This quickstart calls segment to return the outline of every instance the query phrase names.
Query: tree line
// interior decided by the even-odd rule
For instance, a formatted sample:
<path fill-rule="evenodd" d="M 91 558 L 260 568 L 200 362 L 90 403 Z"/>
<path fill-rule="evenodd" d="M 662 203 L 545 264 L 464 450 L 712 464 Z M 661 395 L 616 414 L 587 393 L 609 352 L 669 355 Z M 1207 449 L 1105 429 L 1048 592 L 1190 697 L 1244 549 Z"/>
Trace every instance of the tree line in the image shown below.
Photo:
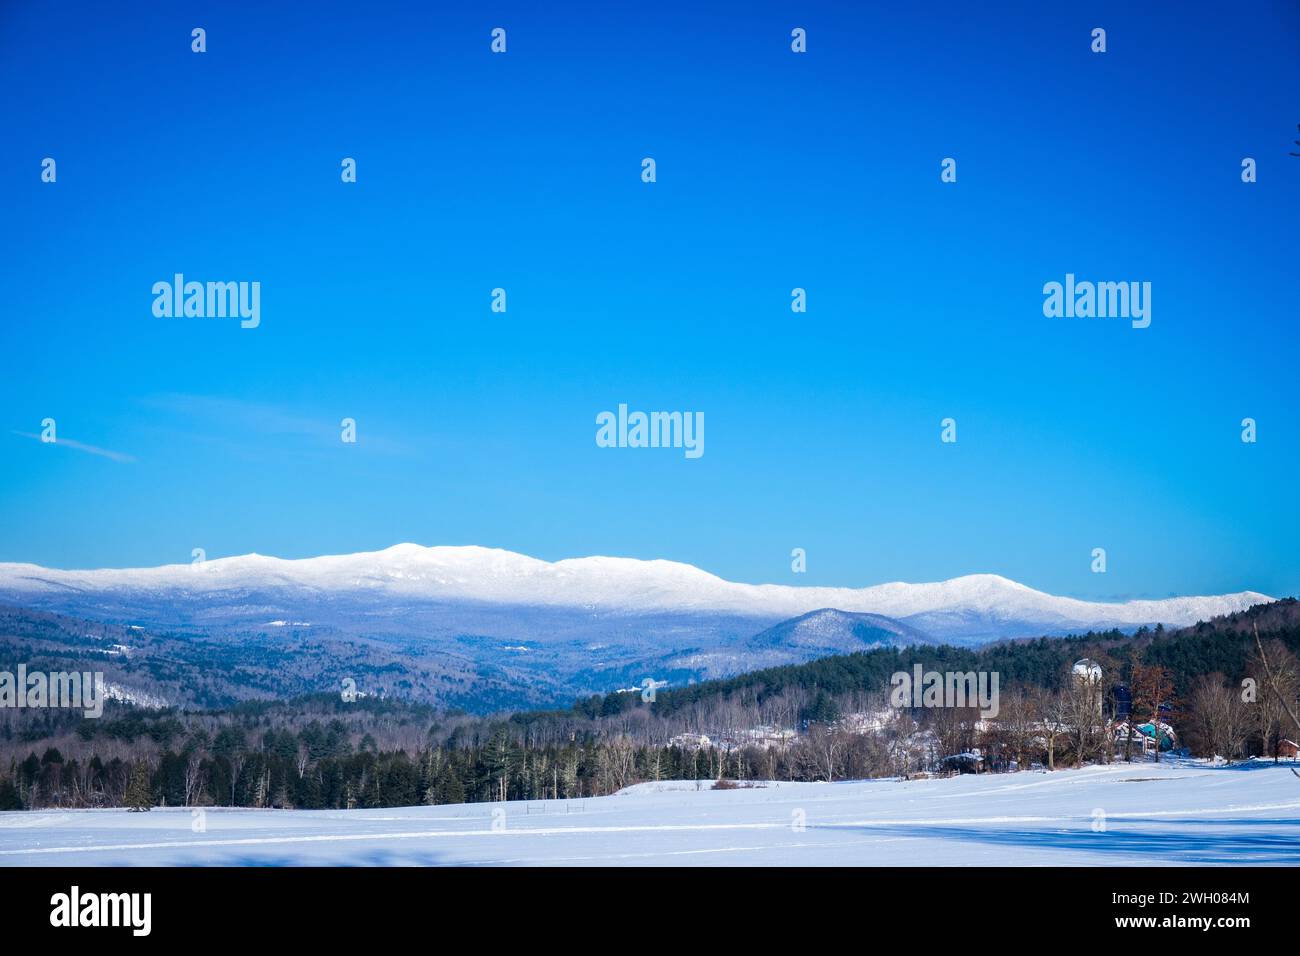
<path fill-rule="evenodd" d="M 598 796 L 642 780 L 831 780 L 971 768 L 954 759 L 980 751 L 979 770 L 1133 758 L 1131 736 L 1118 753 L 1106 724 L 1089 717 L 1109 705 L 1103 698 L 1110 683 L 1122 680 L 1130 690 L 1135 718 L 1177 725 L 1180 745 L 1199 755 L 1275 754 L 1282 738 L 1300 736 L 1287 717 L 1287 695 L 1300 694 L 1300 614 L 1291 600 L 1168 634 L 1163 629 L 1011 642 L 975 650 L 950 647 L 872 650 L 644 695 L 627 691 L 584 698 L 565 710 L 533 711 L 483 718 L 394 699 L 362 698 L 349 702 L 324 694 L 210 710 L 151 709 L 110 702 L 100 720 L 55 710 L 0 713 L 0 809 L 142 805 L 343 808 Z M 885 702 L 889 676 L 917 662 L 939 671 L 998 671 L 1004 688 L 999 716 L 990 722 L 965 707 L 890 711 Z M 1106 687 L 1082 686 L 1071 678 L 1070 663 L 1083 656 L 1100 663 Z M 797 730 L 797 743 L 765 747 L 740 732 L 766 726 Z M 1258 650 L 1268 649 L 1272 681 L 1260 684 Z M 682 745 L 681 734 L 709 734 L 708 746 Z M 1267 635 L 1257 649 L 1250 635 L 1256 625 Z M 854 719 L 884 713 L 867 727 Z M 1257 683 L 1252 696 L 1242 682 Z"/>

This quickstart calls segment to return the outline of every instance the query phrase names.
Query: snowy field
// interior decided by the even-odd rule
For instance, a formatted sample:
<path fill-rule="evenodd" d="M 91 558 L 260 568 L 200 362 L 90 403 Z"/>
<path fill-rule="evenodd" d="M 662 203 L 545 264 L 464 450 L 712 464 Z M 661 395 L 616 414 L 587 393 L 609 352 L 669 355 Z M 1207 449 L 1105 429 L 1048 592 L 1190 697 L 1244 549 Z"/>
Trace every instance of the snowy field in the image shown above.
<path fill-rule="evenodd" d="M 1300 781 L 1289 768 L 1260 761 L 1236 767 L 1214 767 L 1198 762 L 1174 762 L 914 781 L 889 780 L 827 784 L 773 783 L 751 789 L 716 791 L 691 783 L 644 784 L 610 797 L 581 800 L 342 811 L 206 810 L 201 833 L 190 810 L 0 812 L 0 865 L 915 865 L 1300 865 Z"/>

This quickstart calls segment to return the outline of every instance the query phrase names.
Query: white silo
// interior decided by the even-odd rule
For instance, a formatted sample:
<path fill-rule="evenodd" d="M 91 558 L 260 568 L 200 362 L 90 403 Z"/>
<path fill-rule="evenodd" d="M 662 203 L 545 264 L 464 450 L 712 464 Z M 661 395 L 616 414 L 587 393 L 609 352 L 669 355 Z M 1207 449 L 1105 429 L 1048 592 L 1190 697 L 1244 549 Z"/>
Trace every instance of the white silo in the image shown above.
<path fill-rule="evenodd" d="M 1098 718 L 1102 713 L 1102 680 L 1103 674 L 1101 666 L 1095 661 L 1085 658 L 1075 662 L 1072 669 L 1072 674 L 1077 686 L 1091 697 Z"/>
<path fill-rule="evenodd" d="M 1075 662 L 1072 669 L 1075 680 L 1084 683 L 1100 685 L 1102 678 L 1102 667 L 1095 661 L 1086 658 Z"/>

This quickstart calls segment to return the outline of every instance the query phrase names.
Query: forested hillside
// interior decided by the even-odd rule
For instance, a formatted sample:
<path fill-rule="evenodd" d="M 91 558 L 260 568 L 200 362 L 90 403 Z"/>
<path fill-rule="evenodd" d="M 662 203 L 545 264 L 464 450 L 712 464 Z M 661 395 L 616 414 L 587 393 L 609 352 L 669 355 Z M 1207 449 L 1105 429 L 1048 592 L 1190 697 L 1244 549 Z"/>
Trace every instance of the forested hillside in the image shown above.
<path fill-rule="evenodd" d="M 1253 708 L 1237 704 L 1242 679 L 1260 680 L 1253 630 L 1255 626 L 1291 694 L 1299 680 L 1294 656 L 1300 651 L 1300 607 L 1290 599 L 1175 632 L 1109 633 L 1005 643 L 976 650 L 941 647 L 875 650 L 682 687 L 592 696 L 562 710 L 520 712 L 485 718 L 401 700 L 319 694 L 212 709 L 150 708 L 111 702 L 98 720 L 67 710 L 0 710 L 0 808 L 47 806 L 119 806 L 128 801 L 134 770 L 150 802 L 174 805 L 345 807 L 578 796 L 608 793 L 643 778 L 834 779 L 932 770 L 944 756 L 982 747 L 992 767 L 1112 758 L 1104 741 L 1065 731 L 1043 744 L 1043 725 L 1068 725 L 1071 662 L 1084 657 L 1099 662 L 1107 681 L 1133 685 L 1135 711 L 1144 706 L 1143 686 L 1168 684 L 1150 710 L 1180 725 L 1182 744 L 1195 752 L 1268 753 L 1287 729 L 1286 716 L 1262 697 Z M 886 696 L 890 675 L 920 664 L 927 670 L 997 672 L 1003 709 L 996 721 L 981 723 L 972 711 L 889 709 Z M 1236 708 L 1225 737 L 1219 707 Z M 682 742 L 682 735 L 708 735 L 709 741 Z M 783 728 L 793 736 L 772 742 Z"/>

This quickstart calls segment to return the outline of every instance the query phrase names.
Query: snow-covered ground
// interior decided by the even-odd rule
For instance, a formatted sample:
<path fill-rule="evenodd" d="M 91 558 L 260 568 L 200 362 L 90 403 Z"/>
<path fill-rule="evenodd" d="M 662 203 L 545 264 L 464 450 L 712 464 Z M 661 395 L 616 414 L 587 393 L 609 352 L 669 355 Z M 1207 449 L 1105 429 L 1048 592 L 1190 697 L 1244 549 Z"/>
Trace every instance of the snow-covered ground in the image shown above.
<path fill-rule="evenodd" d="M 0 865 L 1039 865 L 1300 864 L 1300 781 L 1288 767 L 1261 761 L 1227 768 L 1176 760 L 1158 765 L 1150 763 L 914 781 L 889 780 L 827 784 L 771 783 L 750 789 L 712 791 L 707 783 L 646 783 L 610 797 L 582 800 L 342 811 L 207 810 L 200 821 L 189 810 L 0 812 Z"/>

